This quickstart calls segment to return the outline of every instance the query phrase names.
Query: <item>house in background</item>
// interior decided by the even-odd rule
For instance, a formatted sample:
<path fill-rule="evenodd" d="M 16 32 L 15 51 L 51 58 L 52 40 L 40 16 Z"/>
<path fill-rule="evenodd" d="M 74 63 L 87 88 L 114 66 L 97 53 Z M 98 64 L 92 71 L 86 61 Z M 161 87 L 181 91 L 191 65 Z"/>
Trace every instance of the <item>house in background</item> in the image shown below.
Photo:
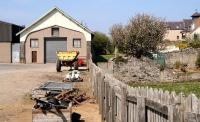
<path fill-rule="evenodd" d="M 192 38 L 197 39 L 197 38 L 200 39 L 200 13 L 196 12 L 191 16 L 193 21 L 192 25 L 192 29 L 191 36 Z"/>
<path fill-rule="evenodd" d="M 17 33 L 23 29 L 25 27 L 19 26 L 14 24 L 1 21 L 0 22 L 0 63 L 19 63 L 20 59 L 19 60 L 20 50 L 20 43 L 19 36 L 16 36 L 16 32 Z"/>
<path fill-rule="evenodd" d="M 91 30 L 81 24 L 70 16 L 66 14 L 62 11 L 59 8 L 55 7 L 43 16 L 41 17 L 35 22 L 18 33 L 17 35 L 20 35 L 20 41 L 24 48 L 21 48 L 21 59 L 23 59 L 25 63 L 52 63 L 56 62 L 57 57 L 56 56 L 56 51 L 78 51 L 80 52 L 79 57 L 87 61 L 90 57 L 91 48 L 92 32 Z"/>
<path fill-rule="evenodd" d="M 164 39 L 172 41 L 177 41 L 182 40 L 188 37 L 190 37 L 191 28 L 192 24 L 192 19 L 183 19 L 183 21 L 170 22 L 166 22 L 167 31 L 165 36 Z"/>

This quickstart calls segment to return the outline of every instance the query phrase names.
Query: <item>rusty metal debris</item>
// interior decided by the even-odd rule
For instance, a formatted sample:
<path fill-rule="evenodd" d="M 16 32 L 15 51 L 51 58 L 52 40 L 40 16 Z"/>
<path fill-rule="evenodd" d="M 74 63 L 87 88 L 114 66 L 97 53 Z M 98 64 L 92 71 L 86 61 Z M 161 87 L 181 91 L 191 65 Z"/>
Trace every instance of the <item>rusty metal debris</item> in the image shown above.
<path fill-rule="evenodd" d="M 55 97 L 56 99 L 67 102 L 67 103 L 72 102 L 73 105 L 80 104 L 82 104 L 80 103 L 88 99 L 88 96 L 87 98 L 86 93 L 81 93 L 78 89 L 74 89 L 72 90 L 64 91 Z"/>
<path fill-rule="evenodd" d="M 59 100 L 53 98 L 46 101 L 39 99 L 35 99 L 37 98 L 33 99 L 37 102 L 36 103 L 34 106 L 35 109 L 39 109 L 38 108 L 45 110 L 49 110 L 53 108 L 58 109 L 67 109 L 67 107 L 68 105 L 61 103 L 59 102 L 61 101 L 57 101 Z"/>
<path fill-rule="evenodd" d="M 47 110 L 55 108 L 58 109 L 66 109 L 69 105 L 70 104 L 74 105 L 78 105 L 82 102 L 88 99 L 88 98 L 86 95 L 86 93 L 80 91 L 79 89 L 75 88 L 74 87 L 73 83 L 62 83 L 54 82 L 50 81 L 52 82 L 47 82 L 37 88 L 33 90 L 32 95 L 32 100 L 33 98 L 36 102 L 34 106 L 35 109 L 42 109 Z"/>

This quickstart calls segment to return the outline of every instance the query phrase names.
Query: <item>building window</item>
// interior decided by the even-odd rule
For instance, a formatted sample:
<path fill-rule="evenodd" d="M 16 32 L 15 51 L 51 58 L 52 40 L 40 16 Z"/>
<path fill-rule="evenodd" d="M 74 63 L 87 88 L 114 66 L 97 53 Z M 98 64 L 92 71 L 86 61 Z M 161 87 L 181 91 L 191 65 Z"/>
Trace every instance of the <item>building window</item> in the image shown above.
<path fill-rule="evenodd" d="M 177 36 L 177 40 L 179 40 L 179 36 Z"/>
<path fill-rule="evenodd" d="M 59 28 L 52 28 L 52 36 L 57 37 L 59 36 Z"/>
<path fill-rule="evenodd" d="M 39 47 L 39 43 L 38 39 L 30 39 L 30 47 L 33 48 L 38 48 Z"/>
<path fill-rule="evenodd" d="M 73 39 L 73 47 L 76 48 L 81 48 L 81 39 Z"/>
<path fill-rule="evenodd" d="M 186 38 L 186 34 L 184 33 L 182 33 L 182 39 L 185 39 Z"/>

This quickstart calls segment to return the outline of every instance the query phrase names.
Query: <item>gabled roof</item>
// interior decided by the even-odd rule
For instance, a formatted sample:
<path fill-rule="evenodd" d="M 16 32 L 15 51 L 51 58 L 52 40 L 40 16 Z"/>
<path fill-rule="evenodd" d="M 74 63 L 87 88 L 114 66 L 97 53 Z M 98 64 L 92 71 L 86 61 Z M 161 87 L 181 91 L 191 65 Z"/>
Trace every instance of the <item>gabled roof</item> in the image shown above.
<path fill-rule="evenodd" d="M 83 29 L 92 34 L 93 32 L 91 30 L 84 26 L 76 20 L 72 18 L 72 17 L 65 13 L 57 7 L 55 7 L 52 9 L 44 15 L 37 20 L 32 24 L 28 26 L 24 29 L 15 35 L 18 35 L 22 33 L 30 28 L 40 21 L 51 13 L 56 10 L 66 17 L 67 18 L 76 24 Z"/>
<path fill-rule="evenodd" d="M 171 29 L 172 30 L 181 30 L 185 27 L 183 27 L 183 22 L 179 21 L 181 22 L 176 21 L 178 22 L 168 22 L 166 23 L 167 27 Z"/>

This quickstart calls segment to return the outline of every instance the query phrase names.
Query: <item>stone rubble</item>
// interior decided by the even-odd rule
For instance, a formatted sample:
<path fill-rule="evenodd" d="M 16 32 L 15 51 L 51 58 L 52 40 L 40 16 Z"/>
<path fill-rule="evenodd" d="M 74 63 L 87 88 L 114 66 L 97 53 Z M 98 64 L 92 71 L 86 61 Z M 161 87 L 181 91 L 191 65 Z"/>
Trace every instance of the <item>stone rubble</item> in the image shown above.
<path fill-rule="evenodd" d="M 144 57 L 140 58 L 142 59 L 133 58 L 129 59 L 130 60 L 126 63 L 121 63 L 121 62 L 118 64 L 114 64 L 114 75 L 117 79 L 122 81 L 126 83 L 133 82 L 162 82 L 160 81 L 171 82 L 176 81 L 177 79 L 176 75 L 169 69 L 165 69 L 164 71 L 160 71 L 159 65 L 155 63 L 154 62 L 154 61 L 148 58 Z"/>

